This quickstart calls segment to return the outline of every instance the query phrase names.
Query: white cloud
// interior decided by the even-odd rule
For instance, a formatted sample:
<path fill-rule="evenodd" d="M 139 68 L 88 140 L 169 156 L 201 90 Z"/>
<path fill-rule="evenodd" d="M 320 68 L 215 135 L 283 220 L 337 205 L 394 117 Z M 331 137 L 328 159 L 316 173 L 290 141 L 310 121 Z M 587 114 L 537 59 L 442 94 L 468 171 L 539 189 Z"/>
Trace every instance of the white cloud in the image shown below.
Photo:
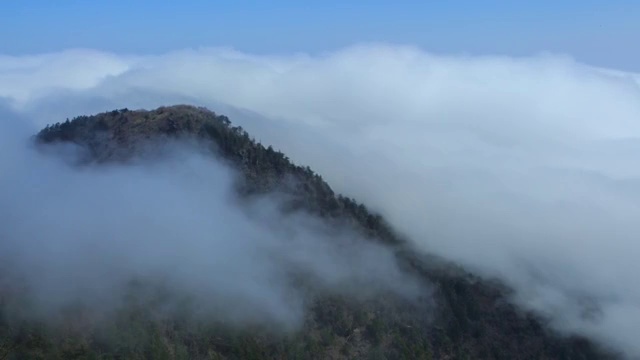
<path fill-rule="evenodd" d="M 0 56 L 0 97 L 6 97 L 12 99 L 15 105 L 20 105 L 38 98 L 41 95 L 58 91 L 59 89 L 72 90 L 82 90 L 96 86 L 110 76 L 118 75 L 129 69 L 128 64 L 133 63 L 133 59 L 126 59 L 113 55 L 91 50 L 74 50 L 58 53 L 29 56 Z"/>
<path fill-rule="evenodd" d="M 44 65 L 29 70 L 43 80 L 21 82 L 14 92 L 8 85 L 1 93 L 11 101 L 20 101 L 22 111 L 46 123 L 59 120 L 45 117 L 45 113 L 72 116 L 80 112 L 107 110 L 111 107 L 151 107 L 174 101 L 190 101 L 235 113 L 233 118 L 260 139 L 284 150 L 293 159 L 313 167 L 340 191 L 352 195 L 377 209 L 421 248 L 457 261 L 482 274 L 502 278 L 516 289 L 517 299 L 522 305 L 553 316 L 557 328 L 587 334 L 638 355 L 640 351 L 633 328 L 640 323 L 640 291 L 637 287 L 640 222 L 640 168 L 636 163 L 640 150 L 640 91 L 638 75 L 586 66 L 565 57 L 546 55 L 532 58 L 436 56 L 414 48 L 367 45 L 321 56 L 261 57 L 214 49 L 183 51 L 157 56 L 130 58 L 100 53 L 92 62 L 98 69 L 84 78 L 62 82 Z M 582 317 L 585 297 L 598 304 L 600 315 L 591 320 Z M 13 69 L 0 60 L 0 73 L 10 77 Z M 75 64 L 74 53 L 67 53 L 63 64 Z M 60 90 L 43 96 L 53 82 Z M 114 71 L 110 61 L 127 65 Z"/>

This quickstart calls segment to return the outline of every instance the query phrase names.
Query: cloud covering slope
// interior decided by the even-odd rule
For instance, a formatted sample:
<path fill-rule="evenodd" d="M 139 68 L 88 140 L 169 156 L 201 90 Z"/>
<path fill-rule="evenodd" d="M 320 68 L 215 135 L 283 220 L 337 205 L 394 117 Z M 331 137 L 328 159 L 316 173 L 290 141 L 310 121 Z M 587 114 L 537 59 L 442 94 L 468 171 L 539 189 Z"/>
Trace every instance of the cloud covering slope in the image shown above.
<path fill-rule="evenodd" d="M 382 213 L 422 250 L 442 255 L 486 276 L 501 278 L 515 288 L 518 303 L 552 317 L 555 328 L 587 335 L 639 356 L 640 350 L 634 331 L 640 323 L 640 289 L 638 283 L 640 244 L 640 167 L 640 80 L 636 74 L 589 67 L 562 56 L 544 55 L 529 58 L 436 56 L 411 47 L 364 45 L 321 56 L 254 56 L 223 49 L 184 50 L 157 56 L 123 56 L 90 51 L 75 51 L 25 58 L 0 57 L 0 93 L 12 109 L 40 125 L 83 113 L 122 108 L 153 107 L 175 102 L 192 102 L 229 114 L 232 120 L 249 130 L 255 137 L 284 151 L 294 160 L 316 169 L 336 190 L 354 196 Z"/>
<path fill-rule="evenodd" d="M 144 152 L 132 163 L 76 166 L 81 150 L 69 145 L 51 145 L 45 152 L 28 141 L 35 130 L 24 120 L 9 111 L 0 113 L 0 275 L 0 295 L 14 301 L 23 288 L 29 303 L 21 304 L 15 311 L 31 308 L 30 315 L 54 320 L 64 308 L 77 305 L 86 307 L 100 318 L 118 309 L 133 284 L 140 282 L 154 291 L 168 291 L 166 305 L 162 297 L 147 299 L 159 302 L 170 311 L 185 301 L 195 304 L 191 311 L 236 325 L 277 324 L 276 329 L 291 330 L 301 325 L 311 296 L 299 282 L 312 290 L 366 297 L 388 292 L 414 300 L 425 289 L 401 271 L 392 252 L 346 227 L 329 227 L 318 219 L 302 212 L 284 214 L 281 209 L 284 199 L 276 195 L 241 202 L 234 188 L 235 174 L 202 146 L 185 143 L 152 144 L 148 153 Z"/>

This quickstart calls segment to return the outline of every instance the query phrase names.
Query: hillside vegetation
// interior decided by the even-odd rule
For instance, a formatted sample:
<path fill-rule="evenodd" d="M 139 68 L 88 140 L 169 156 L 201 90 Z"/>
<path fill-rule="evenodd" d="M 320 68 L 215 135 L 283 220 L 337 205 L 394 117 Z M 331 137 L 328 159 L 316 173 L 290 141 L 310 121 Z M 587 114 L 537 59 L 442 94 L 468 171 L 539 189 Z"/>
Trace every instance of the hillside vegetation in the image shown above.
<path fill-rule="evenodd" d="M 242 127 L 233 126 L 229 119 L 203 108 L 180 105 L 148 111 L 116 110 L 92 116 L 82 116 L 49 126 L 34 138 L 46 152 L 50 143 L 68 142 L 80 145 L 87 152 L 82 162 L 126 162 L 151 141 L 166 138 L 181 138 L 209 146 L 212 156 L 216 156 L 243 174 L 236 185 L 240 198 L 250 198 L 277 191 L 289 195 L 285 211 L 303 210 L 316 215 L 329 224 L 346 224 L 355 228 L 366 237 L 390 248 L 400 260 L 405 271 L 418 277 L 434 291 L 419 304 L 388 293 L 364 300 L 332 294 L 315 294 L 302 329 L 285 334 L 265 326 L 233 328 L 219 322 L 184 316 L 156 317 L 156 303 L 138 295 L 145 284 L 133 284 L 128 302 L 100 327 L 85 324 L 81 313 L 70 313 L 61 326 L 26 320 L 15 321 L 7 305 L 16 301 L 11 291 L 0 289 L 0 359 L 364 359 L 598 359 L 615 358 L 584 338 L 561 336 L 549 330 L 542 318 L 519 310 L 509 302 L 509 290 L 499 283 L 481 279 L 434 256 L 421 256 L 411 251 L 410 243 L 399 237 L 384 219 L 353 199 L 336 194 L 322 178 L 308 167 L 293 164 L 285 154 L 256 142 Z"/>

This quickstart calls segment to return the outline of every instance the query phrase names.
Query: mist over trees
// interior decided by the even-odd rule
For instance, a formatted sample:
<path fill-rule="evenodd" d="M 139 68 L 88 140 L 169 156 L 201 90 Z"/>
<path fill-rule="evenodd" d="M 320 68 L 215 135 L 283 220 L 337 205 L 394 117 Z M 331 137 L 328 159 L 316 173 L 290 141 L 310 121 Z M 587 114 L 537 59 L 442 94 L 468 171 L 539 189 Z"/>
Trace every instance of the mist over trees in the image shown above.
<path fill-rule="evenodd" d="M 26 301 L 33 293 L 14 288 L 13 278 L 2 284 L 0 295 L 0 355 L 6 358 L 89 359 L 129 358 L 203 359 L 314 358 L 408 358 L 600 359 L 614 356 L 584 338 L 555 333 L 547 327 L 546 319 L 512 305 L 510 289 L 498 282 L 484 280 L 440 258 L 418 251 L 382 218 L 355 200 L 338 194 L 312 168 L 293 164 L 284 153 L 258 142 L 228 118 L 203 108 L 180 105 L 148 111 L 122 109 L 91 116 L 82 116 L 45 127 L 33 140 L 37 145 L 23 166 L 66 170 L 59 174 L 35 171 L 36 175 L 49 174 L 54 185 L 38 193 L 37 205 L 60 200 L 58 211 L 67 208 L 79 218 L 68 218 L 63 227 L 80 228 L 79 222 L 92 223 L 107 234 L 97 235 L 103 245 L 95 251 L 75 253 L 101 255 L 120 262 L 100 269 L 117 269 L 123 261 L 116 250 L 124 249 L 145 261 L 130 259 L 132 273 L 124 272 L 111 287 L 86 289 L 75 298 L 61 298 L 51 316 L 42 318 Z M 92 206 L 84 200 L 109 200 L 91 195 L 104 190 L 123 219 L 146 211 L 156 219 L 141 217 L 142 226 L 130 232 L 108 232 L 129 225 L 87 215 Z M 2 249 L 21 248 L 15 244 L 28 228 L 6 223 Z M 108 308 L 96 306 L 105 289 L 118 295 Z M 17 191 L 2 194 L 4 200 L 29 200 Z M 46 297 L 51 289 L 25 281 Z M 137 241 L 146 246 L 155 246 L 157 251 L 131 247 Z M 41 253 L 51 260 L 64 255 L 53 251 Z M 8 179 L 37 181 L 31 175 Z M 34 237 L 49 235 L 35 227 Z M 82 242 L 71 243 L 58 240 L 58 244 L 82 246 Z M 66 266 L 51 265 L 54 274 Z M 59 196 L 44 193 L 56 188 Z M 53 280 L 48 283 L 61 286 L 65 283 Z M 8 190 L 25 189 L 13 184 Z M 227 202 L 223 207 L 209 202 Z M 193 227 L 204 231 L 186 232 Z M 76 270 L 87 264 L 78 262 Z M 13 209 L 2 208 L 5 215 Z M 181 261 L 167 260 L 185 256 Z M 74 278 L 83 284 L 81 275 Z"/>

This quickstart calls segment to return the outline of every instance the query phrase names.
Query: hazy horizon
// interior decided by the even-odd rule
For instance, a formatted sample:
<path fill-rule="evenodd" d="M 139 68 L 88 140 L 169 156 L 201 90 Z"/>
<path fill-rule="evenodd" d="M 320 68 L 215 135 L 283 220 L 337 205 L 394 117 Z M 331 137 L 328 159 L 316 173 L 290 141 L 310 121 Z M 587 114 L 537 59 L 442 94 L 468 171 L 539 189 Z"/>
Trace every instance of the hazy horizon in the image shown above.
<path fill-rule="evenodd" d="M 109 52 L 139 54 L 159 54 L 186 48 L 226 47 L 249 53 L 264 55 L 302 53 L 318 55 L 360 43 L 385 43 L 417 46 L 427 51 L 440 54 L 480 56 L 491 55 L 526 57 L 547 53 L 560 54 L 594 66 L 614 68 L 629 71 L 640 71 L 640 51 L 634 44 L 640 28 L 640 3 L 630 0 L 606 1 L 594 0 L 584 1 L 572 0 L 560 2 L 547 0 L 524 3 L 513 3 L 500 0 L 481 1 L 459 0 L 444 2 L 405 2 L 401 4 L 378 0 L 349 4 L 333 0 L 303 4 L 289 0 L 276 0 L 267 4 L 253 1 L 212 1 L 192 0 L 178 3 L 146 0 L 133 2 L 121 0 L 102 2 L 66 1 L 58 4 L 43 0 L 27 0 L 5 4 L 0 19 L 0 55 L 29 55 L 53 52 L 75 48 L 90 48 Z"/>

